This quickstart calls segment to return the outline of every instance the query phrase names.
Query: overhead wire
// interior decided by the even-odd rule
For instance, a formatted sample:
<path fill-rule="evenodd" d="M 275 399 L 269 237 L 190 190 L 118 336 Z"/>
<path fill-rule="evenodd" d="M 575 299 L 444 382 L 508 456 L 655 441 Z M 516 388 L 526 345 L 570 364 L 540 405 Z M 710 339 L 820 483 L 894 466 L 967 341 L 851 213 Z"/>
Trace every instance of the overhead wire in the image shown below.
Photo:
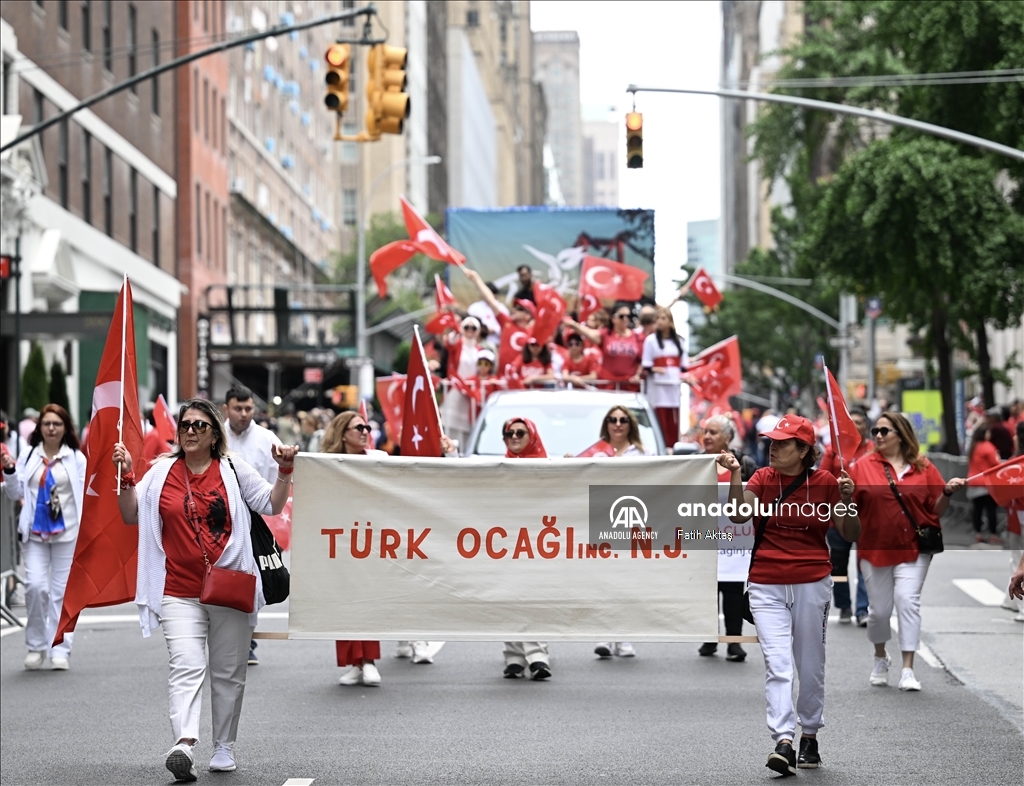
<path fill-rule="evenodd" d="M 745 89 L 753 86 L 767 88 L 862 87 L 883 87 L 1002 83 L 1011 82 L 1024 82 L 1024 68 L 1008 68 L 982 71 L 941 72 L 937 73 L 846 76 L 781 79 L 766 78 L 757 80 L 743 80 L 727 84 L 723 83 L 721 87 L 729 89 Z"/>

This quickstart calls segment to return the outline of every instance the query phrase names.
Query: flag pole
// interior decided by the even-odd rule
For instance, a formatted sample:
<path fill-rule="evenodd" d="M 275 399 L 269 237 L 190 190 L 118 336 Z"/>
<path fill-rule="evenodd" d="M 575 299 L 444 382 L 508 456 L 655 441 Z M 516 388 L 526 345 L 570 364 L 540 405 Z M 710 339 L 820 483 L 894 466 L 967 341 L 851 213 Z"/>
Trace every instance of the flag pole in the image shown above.
<path fill-rule="evenodd" d="M 845 471 L 840 442 L 838 426 L 835 410 L 834 398 L 832 391 L 832 379 L 827 367 L 828 366 L 824 366 L 826 377 L 826 384 L 827 402 L 829 406 L 830 424 L 830 432 L 834 435 L 835 449 L 836 453 L 839 458 L 841 471 Z"/>
<path fill-rule="evenodd" d="M 426 357 L 419 331 L 419 325 L 415 324 L 413 325 L 417 343 L 424 369 L 431 380 L 431 399 L 435 412 L 440 430 L 440 435 L 445 437 L 443 426 L 438 407 L 436 397 L 436 392 L 433 385 L 432 376 Z"/>
<path fill-rule="evenodd" d="M 124 389 L 124 383 L 126 356 L 127 301 L 128 276 L 125 272 L 121 291 L 122 303 L 121 350 L 120 383 L 118 429 L 118 442 L 123 444 Z M 121 485 L 121 463 L 117 467 L 117 484 L 116 495 L 120 497 Z"/>

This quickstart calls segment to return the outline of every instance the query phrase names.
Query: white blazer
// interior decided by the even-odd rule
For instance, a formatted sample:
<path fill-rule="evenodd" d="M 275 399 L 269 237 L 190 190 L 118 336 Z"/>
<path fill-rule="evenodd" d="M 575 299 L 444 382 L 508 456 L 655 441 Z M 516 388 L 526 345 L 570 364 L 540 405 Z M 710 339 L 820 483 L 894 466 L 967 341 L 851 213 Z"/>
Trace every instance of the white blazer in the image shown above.
<path fill-rule="evenodd" d="M 44 454 L 41 445 L 19 453 L 14 475 L 5 475 L 5 481 L 2 485 L 7 496 L 13 500 L 24 500 L 18 523 L 19 538 L 23 543 L 28 541 L 35 512 L 39 486 L 31 481 L 42 464 Z M 77 529 L 81 519 L 87 463 L 86 458 L 82 452 L 63 444 L 54 459 L 59 459 L 70 477 L 77 518 L 74 522 L 65 519 L 66 531 L 74 537 L 62 538 L 55 535 L 52 540 L 72 540 L 77 538 Z"/>

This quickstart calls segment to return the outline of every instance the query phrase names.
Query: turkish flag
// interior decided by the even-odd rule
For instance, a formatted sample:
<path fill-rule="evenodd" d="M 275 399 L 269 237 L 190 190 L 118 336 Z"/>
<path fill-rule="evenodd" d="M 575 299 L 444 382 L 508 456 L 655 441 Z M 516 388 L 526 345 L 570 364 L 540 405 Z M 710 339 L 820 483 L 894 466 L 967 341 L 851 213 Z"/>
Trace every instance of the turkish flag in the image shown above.
<path fill-rule="evenodd" d="M 722 300 L 722 296 L 702 266 L 695 271 L 688 284 L 688 287 L 695 295 L 707 308 L 712 309 L 716 307 Z"/>
<path fill-rule="evenodd" d="M 392 435 L 396 441 L 400 441 L 402 426 L 402 421 L 405 393 L 406 375 L 394 375 L 389 377 L 381 377 L 376 379 L 376 388 L 377 398 L 386 421 L 391 427 Z"/>
<path fill-rule="evenodd" d="M 588 294 L 603 302 L 622 300 L 633 301 L 640 299 L 643 295 L 644 287 L 648 274 L 636 268 L 607 259 L 588 256 L 584 256 L 580 272 L 579 295 L 582 304 Z"/>
<path fill-rule="evenodd" d="M 832 448 L 838 456 L 841 468 L 844 462 L 843 458 L 844 454 L 848 460 L 853 458 L 862 441 L 861 435 L 847 409 L 845 400 L 838 384 L 831 372 L 826 367 L 827 387 L 827 408 L 826 413 L 828 417 Z"/>
<path fill-rule="evenodd" d="M 578 309 L 578 322 L 585 324 L 590 315 L 603 307 L 597 297 L 593 294 L 588 292 L 586 293 L 580 292 L 578 298 L 579 302 Z"/>
<path fill-rule="evenodd" d="M 358 412 L 359 416 L 363 419 L 365 423 L 369 423 L 369 420 L 367 408 L 367 403 L 365 399 L 361 398 L 359 403 Z"/>
<path fill-rule="evenodd" d="M 118 298 L 96 379 L 87 450 L 86 482 L 75 553 L 68 580 L 54 645 L 63 641 L 65 633 L 73 632 L 82 609 L 131 602 L 136 596 L 138 526 L 123 523 L 118 506 L 117 471 L 111 459 L 113 447 L 118 440 L 119 409 L 123 408 L 122 441 L 133 458 L 143 456 L 143 435 L 138 393 L 135 338 L 131 289 L 127 277 Z M 122 351 L 124 375 L 121 379 Z"/>
<path fill-rule="evenodd" d="M 737 336 L 733 336 L 707 348 L 691 360 L 684 379 L 698 396 L 706 401 L 728 407 L 728 396 L 742 391 L 742 374 L 740 348 Z"/>
<path fill-rule="evenodd" d="M 401 446 L 401 456 L 419 456 L 442 457 L 440 438 L 442 434 L 441 425 L 435 397 L 433 381 L 426 362 L 418 330 L 414 334 L 409 360 L 403 411 Z"/>
<path fill-rule="evenodd" d="M 446 285 L 442 282 L 439 275 L 435 274 L 435 303 L 437 311 L 424 326 L 425 331 L 434 335 L 442 335 L 449 329 L 459 330 L 461 326 L 457 315 L 450 311 L 444 310 L 446 306 L 455 305 L 456 301 L 453 295 Z"/>
<path fill-rule="evenodd" d="M 516 358 L 522 356 L 523 349 L 531 334 L 510 321 L 502 328 L 498 359 L 498 367 L 499 373 L 505 374 L 505 369 L 513 364 Z"/>
<path fill-rule="evenodd" d="M 415 254 L 423 252 L 419 245 L 406 239 L 387 244 L 371 254 L 369 261 L 370 270 L 378 289 L 381 299 L 387 296 L 386 276 L 396 270 L 410 260 Z"/>
<path fill-rule="evenodd" d="M 285 506 L 280 514 L 274 515 L 265 514 L 263 517 L 274 536 L 277 543 L 282 551 L 286 551 L 290 549 L 291 526 L 293 502 L 293 498 L 290 494 L 285 505 Z"/>
<path fill-rule="evenodd" d="M 403 215 L 409 238 L 419 246 L 421 252 L 432 259 L 460 266 L 465 265 L 465 257 L 447 244 L 427 222 L 421 217 L 404 197 L 400 197 Z"/>
<path fill-rule="evenodd" d="M 566 311 L 566 302 L 556 290 L 551 286 L 535 282 L 533 288 L 537 313 L 531 329 L 532 337 L 542 344 L 550 342 L 554 337 L 561 324 Z"/>
<path fill-rule="evenodd" d="M 982 473 L 972 476 L 967 480 L 983 479 L 993 500 L 1000 506 L 1008 506 L 1013 499 L 1024 498 L 1024 456 L 1018 456 L 989 469 Z"/>
<path fill-rule="evenodd" d="M 614 448 L 604 440 L 600 440 L 576 456 L 578 457 L 594 457 L 599 456 L 614 457 L 615 453 Z"/>
<path fill-rule="evenodd" d="M 155 422 L 155 427 L 162 440 L 172 444 L 176 441 L 175 440 L 177 428 L 175 420 L 164 397 L 160 393 L 155 404 L 153 413 Z"/>

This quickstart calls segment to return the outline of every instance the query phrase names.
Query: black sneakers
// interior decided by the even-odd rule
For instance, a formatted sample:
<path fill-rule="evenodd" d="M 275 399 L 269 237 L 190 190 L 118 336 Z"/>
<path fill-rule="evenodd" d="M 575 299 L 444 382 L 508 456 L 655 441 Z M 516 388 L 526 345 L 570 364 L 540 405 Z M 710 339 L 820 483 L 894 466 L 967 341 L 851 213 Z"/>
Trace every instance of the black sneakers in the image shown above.
<path fill-rule="evenodd" d="M 551 676 L 550 666 L 547 664 L 539 661 L 530 664 L 531 680 L 540 681 L 547 679 Z"/>
<path fill-rule="evenodd" d="M 818 750 L 818 746 L 816 738 L 802 737 L 799 744 L 799 752 L 797 765 L 799 768 L 814 769 L 818 768 L 821 761 Z"/>
<path fill-rule="evenodd" d="M 747 655 L 745 651 L 739 643 L 730 643 L 727 647 L 727 654 L 726 659 L 727 661 L 740 662 L 744 661 Z"/>
<path fill-rule="evenodd" d="M 717 651 L 717 643 L 705 643 L 700 646 L 698 651 L 700 656 L 710 656 L 714 655 Z"/>
<path fill-rule="evenodd" d="M 796 775 L 796 754 L 791 744 L 783 741 L 777 744 L 775 750 L 769 757 L 766 766 L 770 769 L 784 776 Z"/>
<path fill-rule="evenodd" d="M 509 663 L 504 670 L 504 677 L 507 679 L 515 679 L 522 676 L 525 670 L 522 665 L 515 663 Z"/>

